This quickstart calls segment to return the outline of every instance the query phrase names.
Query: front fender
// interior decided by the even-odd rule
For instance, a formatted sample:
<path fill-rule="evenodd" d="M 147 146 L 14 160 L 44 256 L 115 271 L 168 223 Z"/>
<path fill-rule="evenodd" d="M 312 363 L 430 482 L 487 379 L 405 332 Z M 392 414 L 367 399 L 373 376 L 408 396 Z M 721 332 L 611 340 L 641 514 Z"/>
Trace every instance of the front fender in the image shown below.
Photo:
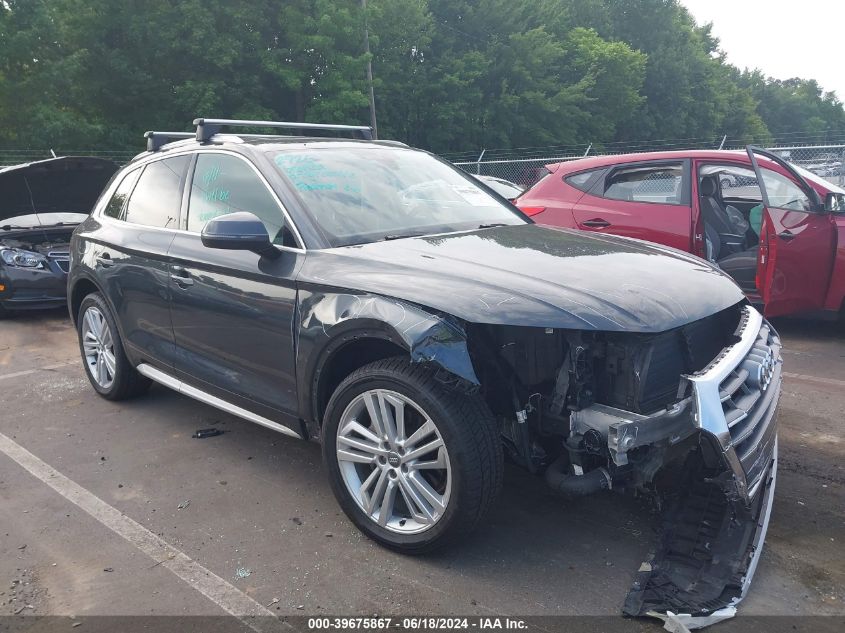
<path fill-rule="evenodd" d="M 412 362 L 433 363 L 462 380 L 478 387 L 479 382 L 467 349 L 466 333 L 460 322 L 450 317 L 438 315 L 414 304 L 367 293 L 355 294 L 350 293 L 316 292 L 300 290 L 298 307 L 297 365 L 301 411 L 316 412 L 316 387 L 322 370 L 334 351 L 352 340 L 362 338 L 377 338 L 386 340 L 407 350 Z"/>

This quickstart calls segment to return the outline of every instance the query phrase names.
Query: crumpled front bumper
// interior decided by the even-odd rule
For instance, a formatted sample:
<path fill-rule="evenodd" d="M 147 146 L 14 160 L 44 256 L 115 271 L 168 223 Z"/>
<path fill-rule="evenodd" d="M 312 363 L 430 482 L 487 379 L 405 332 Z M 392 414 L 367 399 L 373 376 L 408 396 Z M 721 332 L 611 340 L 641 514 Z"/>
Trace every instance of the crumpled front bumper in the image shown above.
<path fill-rule="evenodd" d="M 782 379 L 779 336 L 755 309 L 747 306 L 737 330 L 737 341 L 699 373 L 686 377 L 691 388 L 695 425 L 700 429 L 701 463 L 682 490 L 665 514 L 660 547 L 653 557 L 641 566 L 622 610 L 628 615 L 657 617 L 664 620 L 666 630 L 677 631 L 700 628 L 736 615 L 736 607 L 746 594 L 759 562 L 771 512 L 777 470 L 777 411 Z"/>

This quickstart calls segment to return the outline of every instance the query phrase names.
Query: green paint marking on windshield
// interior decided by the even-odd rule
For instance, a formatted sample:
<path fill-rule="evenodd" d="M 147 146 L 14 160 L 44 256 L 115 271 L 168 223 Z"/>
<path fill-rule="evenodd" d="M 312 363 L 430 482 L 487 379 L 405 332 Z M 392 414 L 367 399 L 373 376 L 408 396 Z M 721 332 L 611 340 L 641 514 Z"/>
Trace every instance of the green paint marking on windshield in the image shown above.
<path fill-rule="evenodd" d="M 303 192 L 322 191 L 339 191 L 356 194 L 361 192 L 357 174 L 350 170 L 330 169 L 314 156 L 282 153 L 275 157 L 274 162 L 293 183 L 298 190 Z"/>

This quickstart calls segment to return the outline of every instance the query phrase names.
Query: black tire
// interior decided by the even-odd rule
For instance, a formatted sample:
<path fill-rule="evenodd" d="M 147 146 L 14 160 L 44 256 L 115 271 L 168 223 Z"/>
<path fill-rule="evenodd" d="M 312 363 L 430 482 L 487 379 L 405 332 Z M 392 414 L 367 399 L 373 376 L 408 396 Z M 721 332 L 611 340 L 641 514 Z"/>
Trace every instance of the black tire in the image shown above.
<path fill-rule="evenodd" d="M 93 388 L 105 399 L 116 401 L 130 398 L 143 394 L 149 388 L 151 381 L 137 372 L 126 357 L 119 331 L 111 311 L 103 296 L 97 291 L 86 296 L 81 303 L 76 321 L 79 346 L 85 372 Z M 83 318 L 87 310 L 94 306 L 104 317 L 112 334 L 115 363 L 115 371 L 112 383 L 106 388 L 102 387 L 93 376 L 86 360 L 83 345 Z"/>
<path fill-rule="evenodd" d="M 396 357 L 371 363 L 353 372 L 338 387 L 327 405 L 322 432 L 323 454 L 333 491 L 344 512 L 363 533 L 384 546 L 408 554 L 424 553 L 443 546 L 471 532 L 477 525 L 502 488 L 503 454 L 501 442 L 494 418 L 481 397 L 463 395 L 450 390 L 434 378 L 434 372 L 424 366 L 411 363 L 407 357 Z M 451 495 L 442 516 L 432 526 L 418 534 L 401 534 L 382 527 L 367 514 L 352 497 L 343 478 L 337 455 L 337 433 L 343 412 L 356 397 L 374 388 L 398 392 L 423 409 L 435 424 L 446 448 L 451 469 Z"/>

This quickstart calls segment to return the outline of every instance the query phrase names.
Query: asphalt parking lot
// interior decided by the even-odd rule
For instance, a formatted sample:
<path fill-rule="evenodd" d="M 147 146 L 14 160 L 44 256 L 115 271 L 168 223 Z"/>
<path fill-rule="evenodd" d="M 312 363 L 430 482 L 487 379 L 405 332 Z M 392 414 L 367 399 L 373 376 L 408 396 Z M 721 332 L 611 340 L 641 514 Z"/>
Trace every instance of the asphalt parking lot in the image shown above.
<path fill-rule="evenodd" d="M 91 390 L 79 361 L 75 333 L 63 311 L 18 316 L 0 324 L 0 615 L 214 615 L 252 603 L 278 615 L 392 614 L 535 615 L 617 615 L 636 569 L 654 544 L 657 516 L 639 501 L 610 494 L 565 504 L 549 494 L 541 480 L 508 467 L 504 491 L 485 525 L 463 546 L 422 558 L 407 558 L 380 548 L 361 535 L 342 514 L 329 489 L 317 445 L 288 438 L 156 386 L 140 400 L 107 403 Z M 740 615 L 845 615 L 845 422 L 845 325 L 782 320 L 776 323 L 783 337 L 786 375 L 780 415 L 780 470 L 772 520 L 761 564 Z M 213 426 L 226 430 L 223 435 L 200 440 L 190 437 L 198 429 Z M 630 630 L 659 630 L 656 624 L 629 621 Z"/>

